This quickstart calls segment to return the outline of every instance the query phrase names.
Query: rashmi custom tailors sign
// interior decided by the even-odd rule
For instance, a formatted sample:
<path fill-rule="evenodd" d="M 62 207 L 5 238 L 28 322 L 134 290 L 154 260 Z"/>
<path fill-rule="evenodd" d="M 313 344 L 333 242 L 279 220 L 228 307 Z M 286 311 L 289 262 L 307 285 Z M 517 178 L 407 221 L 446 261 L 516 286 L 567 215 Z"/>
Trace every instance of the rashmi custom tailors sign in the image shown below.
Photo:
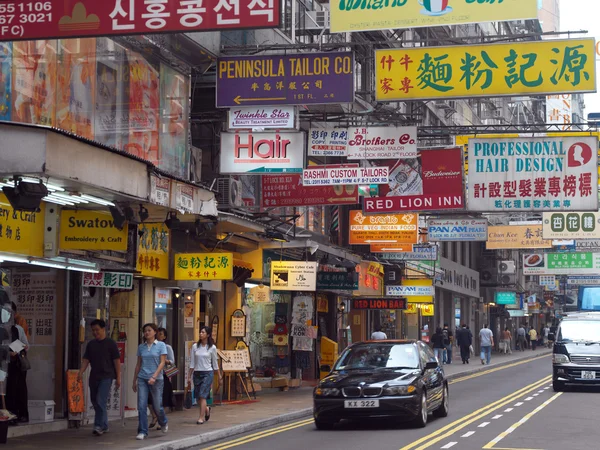
<path fill-rule="evenodd" d="M 330 4 L 331 24 L 331 32 L 350 32 L 374 30 L 454 25 L 468 23 L 479 23 L 493 21 L 502 21 L 537 18 L 537 0 L 501 0 L 497 1 L 453 0 L 416 0 L 412 1 L 402 0 L 371 2 L 348 0 L 332 0 Z"/>
<path fill-rule="evenodd" d="M 443 149 L 419 150 L 417 158 L 400 159 L 385 161 L 370 161 L 370 165 L 387 166 L 390 170 L 389 176 L 390 180 L 389 185 L 379 187 L 379 197 L 370 198 L 365 197 L 363 203 L 363 209 L 366 214 L 379 213 L 392 213 L 416 211 L 465 210 L 463 171 L 463 150 L 459 148 Z"/>
<path fill-rule="evenodd" d="M 369 167 L 365 168 L 357 167 L 335 167 L 333 168 L 325 166 L 312 166 L 303 170 L 303 186 L 317 186 L 321 185 L 330 186 L 385 184 L 389 183 L 389 167 Z"/>
<path fill-rule="evenodd" d="M 224 174 L 251 174 L 301 172 L 304 166 L 305 142 L 305 132 L 277 132 L 255 133 L 235 132 L 237 133 L 221 133 L 220 172 Z"/>
<path fill-rule="evenodd" d="M 0 9 L 0 23 L 14 25 L 0 27 L 0 40 L 27 40 L 81 36 L 107 36 L 114 35 L 172 33 L 227 29 L 278 27 L 280 23 L 280 2 L 276 0 L 255 1 L 251 0 L 238 0 L 233 4 L 213 1 L 209 2 L 198 0 L 172 0 L 166 1 L 130 0 L 74 1 L 40 0 L 14 0 L 1 2 L 4 7 Z"/>
<path fill-rule="evenodd" d="M 598 211 L 598 137 L 520 137 L 499 139 L 469 139 L 468 207 L 470 211 L 502 212 L 519 211 Z"/>
<path fill-rule="evenodd" d="M 569 240 L 576 239 L 600 239 L 600 213 L 596 212 L 579 213 L 581 212 L 565 213 L 559 212 L 555 213 L 551 212 L 547 213 L 543 213 L 543 236 L 548 239 L 565 239 Z"/>
<path fill-rule="evenodd" d="M 324 128 L 311 128 L 309 132 L 308 155 L 311 156 L 347 156 L 348 152 L 348 130 L 344 128 L 339 128 L 328 127 Z"/>
<path fill-rule="evenodd" d="M 305 105 L 309 104 L 350 103 L 354 101 L 354 57 L 352 52 L 333 52 L 329 53 L 309 53 L 286 55 L 243 56 L 221 57 L 217 63 L 216 102 L 218 108 L 236 107 L 242 105 Z"/>
<path fill-rule="evenodd" d="M 184 254 L 180 253 L 174 255 L 174 280 L 233 280 L 233 253 L 190 253 Z"/>
<path fill-rule="evenodd" d="M 358 245 L 382 243 L 416 244 L 418 240 L 418 214 L 376 215 L 365 216 L 360 210 L 353 210 L 349 212 L 349 222 L 350 226 L 349 237 L 349 245 Z"/>
<path fill-rule="evenodd" d="M 59 246 L 61 250 L 107 250 L 127 252 L 127 240 L 128 228 L 126 223 L 121 230 L 115 228 L 114 220 L 110 213 L 80 210 L 80 211 L 63 210 L 61 213 L 60 224 L 60 239 Z"/>
<path fill-rule="evenodd" d="M 556 40 L 447 47 L 430 47 L 375 50 L 376 101 L 397 101 L 423 99 L 460 98 L 538 94 L 596 92 L 596 84 L 594 39 L 574 39 L 570 40 Z"/>
<path fill-rule="evenodd" d="M 295 111 L 294 107 L 285 106 L 275 107 L 264 106 L 262 107 L 242 107 L 232 108 L 228 111 L 229 125 L 229 129 L 252 129 L 256 128 L 265 129 L 286 129 L 295 128 Z"/>
<path fill-rule="evenodd" d="M 170 231 L 164 223 L 143 223 L 138 226 L 138 252 L 136 268 L 143 276 L 148 276 L 163 279 L 169 279 L 169 262 L 170 240 Z"/>
<path fill-rule="evenodd" d="M 545 248 L 552 248 L 552 241 L 544 239 L 542 235 L 542 225 L 511 225 L 509 226 L 490 226 L 488 230 L 488 237 L 486 247 L 488 250 L 503 249 L 522 249 Z"/>
<path fill-rule="evenodd" d="M 428 239 L 430 242 L 439 241 L 486 241 L 488 238 L 488 223 L 487 219 L 429 219 L 427 223 L 428 227 Z"/>
<path fill-rule="evenodd" d="M 394 159 L 401 158 L 417 158 L 417 127 L 369 127 L 367 128 L 355 128 L 349 130 L 348 153 L 347 158 L 350 160 Z"/>
<path fill-rule="evenodd" d="M 277 291 L 316 291 L 317 275 L 317 262 L 288 261 L 271 261 L 271 289 Z"/>
<path fill-rule="evenodd" d="M 302 174 L 293 174 L 271 175 L 262 175 L 261 204 L 264 207 L 279 207 L 331 205 L 355 205 L 359 202 L 358 187 L 354 185 L 339 186 L 304 186 L 302 182 Z"/>

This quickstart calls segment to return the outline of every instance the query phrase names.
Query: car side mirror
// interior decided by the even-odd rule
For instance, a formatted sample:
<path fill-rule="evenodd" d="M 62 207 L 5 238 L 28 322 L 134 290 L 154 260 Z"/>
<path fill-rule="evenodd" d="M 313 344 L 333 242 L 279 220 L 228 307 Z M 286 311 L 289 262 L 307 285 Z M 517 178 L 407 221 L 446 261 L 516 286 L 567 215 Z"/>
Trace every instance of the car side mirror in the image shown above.
<path fill-rule="evenodd" d="M 331 371 L 331 366 L 329 365 L 321 365 L 320 367 L 320 371 L 330 373 Z"/>
<path fill-rule="evenodd" d="M 551 341 L 555 341 L 555 334 L 553 333 L 549 333 L 548 336 L 548 340 Z"/>
<path fill-rule="evenodd" d="M 440 366 L 439 365 L 438 362 L 432 361 L 428 362 L 427 362 L 425 366 L 425 370 L 436 369 Z"/>

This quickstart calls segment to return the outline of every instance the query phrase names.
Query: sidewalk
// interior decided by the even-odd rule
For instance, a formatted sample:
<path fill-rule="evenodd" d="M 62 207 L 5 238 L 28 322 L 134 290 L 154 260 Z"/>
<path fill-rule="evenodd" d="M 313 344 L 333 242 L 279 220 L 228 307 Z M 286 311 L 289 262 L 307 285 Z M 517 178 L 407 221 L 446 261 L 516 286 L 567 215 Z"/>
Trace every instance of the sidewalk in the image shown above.
<path fill-rule="evenodd" d="M 151 430 L 148 439 L 141 441 L 134 440 L 137 430 L 137 418 L 127 419 L 123 428 L 120 422 L 110 422 L 110 432 L 100 437 L 92 436 L 92 426 L 86 426 L 79 429 L 72 428 L 58 432 L 38 434 L 11 438 L 9 433 L 8 445 L 11 450 L 37 449 L 52 450 L 77 450 L 99 444 L 106 450 L 128 449 L 147 450 L 172 450 L 189 448 L 267 427 L 271 427 L 287 421 L 308 418 L 312 413 L 312 387 L 303 387 L 298 389 L 283 392 L 266 390 L 259 393 L 256 401 L 218 406 L 214 406 L 211 420 L 203 425 L 195 425 L 199 413 L 196 407 L 191 410 L 169 413 L 169 432 L 165 436 L 159 431 Z M 456 379 L 460 377 L 529 359 L 550 354 L 550 349 L 539 349 L 535 351 L 515 352 L 511 355 L 492 354 L 491 366 L 482 365 L 477 355 L 471 359 L 471 364 L 463 365 L 459 357 L 450 365 L 444 365 L 444 369 L 449 379 Z"/>

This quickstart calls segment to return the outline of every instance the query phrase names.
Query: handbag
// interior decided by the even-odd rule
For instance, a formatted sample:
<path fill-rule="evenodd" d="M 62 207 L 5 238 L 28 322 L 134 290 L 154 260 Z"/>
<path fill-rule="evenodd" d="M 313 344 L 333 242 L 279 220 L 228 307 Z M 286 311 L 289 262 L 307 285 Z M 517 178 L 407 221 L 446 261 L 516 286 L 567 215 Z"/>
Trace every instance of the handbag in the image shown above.
<path fill-rule="evenodd" d="M 23 352 L 22 352 L 17 355 L 17 365 L 19 369 L 23 372 L 25 372 L 31 369 L 31 365 L 29 360 L 25 353 Z"/>
<path fill-rule="evenodd" d="M 179 369 L 174 365 L 172 365 L 165 369 L 164 370 L 164 374 L 169 378 L 170 378 L 178 374 L 179 373 Z"/>
<path fill-rule="evenodd" d="M 189 388 L 186 387 L 185 391 L 184 408 L 187 409 L 191 409 L 192 407 L 192 394 Z"/>

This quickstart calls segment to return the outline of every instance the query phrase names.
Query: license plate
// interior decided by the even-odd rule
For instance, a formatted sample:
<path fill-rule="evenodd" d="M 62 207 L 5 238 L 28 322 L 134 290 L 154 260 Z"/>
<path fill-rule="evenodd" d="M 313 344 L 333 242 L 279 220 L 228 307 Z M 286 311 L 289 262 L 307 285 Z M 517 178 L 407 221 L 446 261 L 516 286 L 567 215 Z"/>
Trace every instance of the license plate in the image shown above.
<path fill-rule="evenodd" d="M 345 403 L 345 408 L 378 408 L 379 406 L 379 400 L 346 400 Z"/>
<path fill-rule="evenodd" d="M 595 379 L 596 377 L 596 372 L 594 371 L 582 371 L 582 379 Z"/>

